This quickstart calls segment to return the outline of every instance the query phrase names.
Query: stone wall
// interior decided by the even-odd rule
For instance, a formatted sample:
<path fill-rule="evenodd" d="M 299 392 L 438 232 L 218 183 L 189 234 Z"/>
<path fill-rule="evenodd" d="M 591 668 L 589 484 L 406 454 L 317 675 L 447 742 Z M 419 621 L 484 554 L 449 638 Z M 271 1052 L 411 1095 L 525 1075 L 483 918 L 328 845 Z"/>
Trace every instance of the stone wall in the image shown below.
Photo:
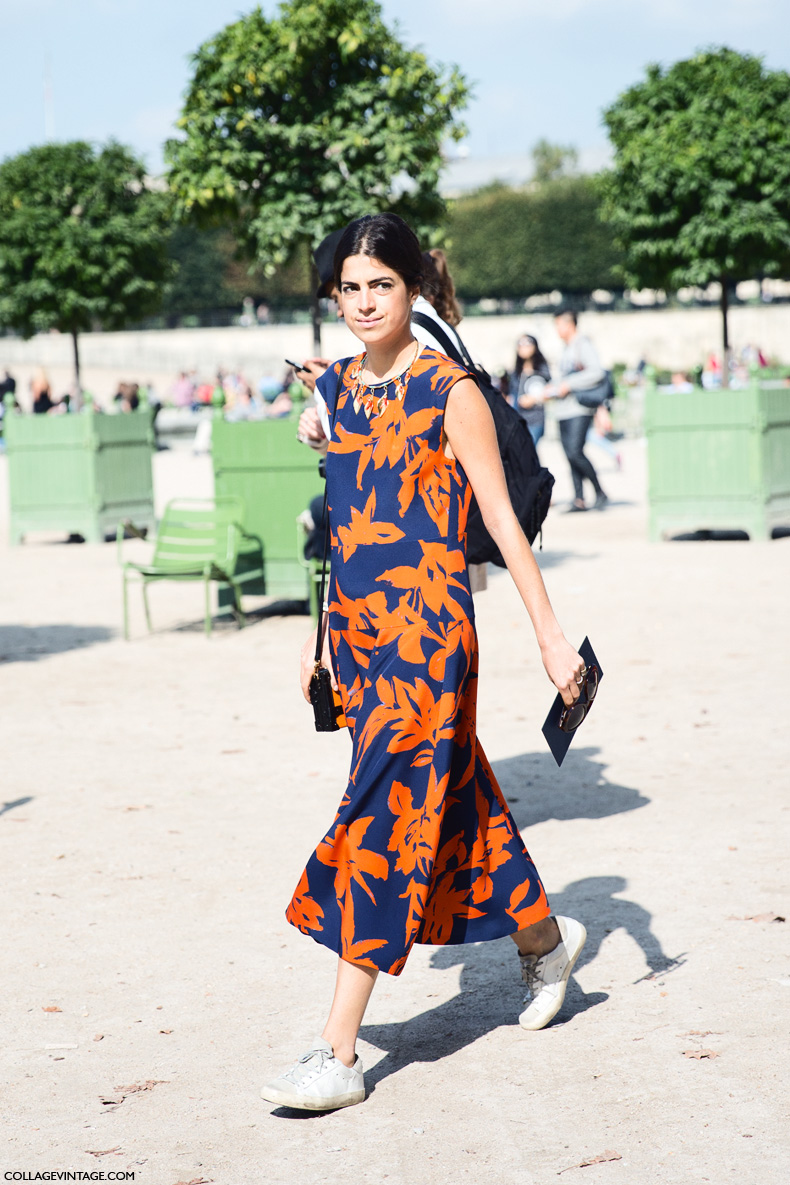
<path fill-rule="evenodd" d="M 242 370 L 253 383 L 264 374 L 281 375 L 285 357 L 301 360 L 311 353 L 311 330 L 308 324 L 243 328 L 157 330 L 86 334 L 80 338 L 84 386 L 103 403 L 111 398 L 120 379 L 153 383 L 160 397 L 165 396 L 179 371 L 196 369 L 201 376 L 209 377 L 220 367 Z M 606 365 L 622 361 L 632 366 L 642 357 L 662 368 L 689 368 L 703 361 L 708 352 L 720 350 L 721 320 L 717 309 L 651 310 L 591 313 L 582 316 L 581 329 L 594 340 Z M 472 353 L 493 371 L 512 364 L 517 336 L 525 331 L 536 335 L 550 363 L 556 361 L 560 346 L 549 314 L 467 318 L 460 329 Z M 0 371 L 7 366 L 17 378 L 20 397 L 25 402 L 30 379 L 37 366 L 46 368 L 56 394 L 67 391 L 72 375 L 71 340 L 65 336 L 47 333 L 26 341 L 0 337 Z M 738 307 L 731 312 L 731 339 L 735 349 L 752 342 L 784 362 L 790 360 L 790 305 Z M 324 352 L 332 358 L 357 352 L 358 344 L 342 322 L 323 326 Z"/>

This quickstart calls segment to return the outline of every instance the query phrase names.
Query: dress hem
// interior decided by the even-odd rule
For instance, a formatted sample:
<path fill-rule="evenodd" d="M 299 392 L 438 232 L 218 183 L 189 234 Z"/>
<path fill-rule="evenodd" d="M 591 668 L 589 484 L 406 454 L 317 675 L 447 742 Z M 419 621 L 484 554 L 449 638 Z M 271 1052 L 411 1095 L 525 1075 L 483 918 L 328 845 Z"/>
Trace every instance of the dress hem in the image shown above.
<path fill-rule="evenodd" d="M 498 933 L 489 935 L 484 938 L 472 938 L 442 943 L 434 943 L 416 938 L 413 945 L 432 946 L 438 948 L 450 946 L 475 945 L 482 942 L 496 941 L 504 937 L 514 934 L 527 927 L 518 924 L 511 918 L 512 925 Z M 397 970 L 388 970 L 382 967 L 376 967 L 372 960 L 357 960 L 343 959 L 353 965 L 381 971 L 396 978 L 402 973 L 412 948 L 397 960 L 395 965 L 399 965 Z M 290 919 L 286 913 L 286 921 L 302 934 L 311 938 L 318 944 L 331 951 L 339 958 L 344 958 L 333 944 L 322 937 L 322 933 L 299 925 Z M 530 926 L 552 916 L 551 909 L 547 901 L 545 911 L 528 925 Z"/>

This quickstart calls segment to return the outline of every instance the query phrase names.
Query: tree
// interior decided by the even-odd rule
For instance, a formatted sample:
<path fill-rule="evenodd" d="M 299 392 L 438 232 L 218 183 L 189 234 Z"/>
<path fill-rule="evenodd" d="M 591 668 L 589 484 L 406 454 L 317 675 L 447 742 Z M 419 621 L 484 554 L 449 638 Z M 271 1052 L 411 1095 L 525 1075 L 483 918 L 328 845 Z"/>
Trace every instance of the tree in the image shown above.
<path fill-rule="evenodd" d="M 165 316 L 174 317 L 206 310 L 216 310 L 241 301 L 226 283 L 226 271 L 235 246 L 227 233 L 217 229 L 201 229 L 188 225 L 174 227 L 168 243 L 168 255 L 174 264 L 173 273 L 163 293 L 162 311 Z"/>
<path fill-rule="evenodd" d="M 534 165 L 533 180 L 538 183 L 545 183 L 574 173 L 578 163 L 578 151 L 574 146 L 554 144 L 543 138 L 536 142 L 532 149 L 533 167 Z"/>
<path fill-rule="evenodd" d="M 663 69 L 657 65 L 648 66 L 646 80 L 623 93 L 603 115 L 615 152 L 614 166 L 607 183 L 604 211 L 627 258 L 622 274 L 629 285 L 669 289 L 720 282 L 725 382 L 728 371 L 729 338 L 727 317 L 729 290 L 738 281 L 765 275 L 787 275 L 790 268 L 790 74 L 764 69 L 761 59 L 720 47 Z"/>
<path fill-rule="evenodd" d="M 609 230 L 599 221 L 599 190 L 596 178 L 588 176 L 566 178 L 519 190 L 498 184 L 457 200 L 450 207 L 448 260 L 459 295 L 468 299 L 488 297 L 521 299 L 528 295 L 559 289 L 567 293 L 584 294 L 614 285 L 613 269 L 620 260 Z"/>
<path fill-rule="evenodd" d="M 180 216 L 230 225 L 247 252 L 268 275 L 291 260 L 301 244 L 312 245 L 353 218 L 382 210 L 394 210 L 410 221 L 418 235 L 434 229 L 445 213 L 438 190 L 442 141 L 465 134 L 455 115 L 467 100 L 467 85 L 457 69 L 431 66 L 422 52 L 407 49 L 382 21 L 380 6 L 373 0 L 287 0 L 269 21 L 258 7 L 205 42 L 193 57 L 193 75 L 178 124 L 184 136 L 166 144 L 169 179 Z M 314 333 L 319 334 L 318 305 L 314 300 Z"/>
<path fill-rule="evenodd" d="M 53 328 L 72 335 L 77 399 L 81 396 L 78 333 L 98 326 L 116 330 L 156 309 L 169 269 L 166 253 L 169 224 L 166 196 L 146 189 L 144 165 L 126 148 L 112 141 L 97 152 L 89 143 L 79 141 L 35 147 L 0 164 L 0 323 L 27 336 Z"/>

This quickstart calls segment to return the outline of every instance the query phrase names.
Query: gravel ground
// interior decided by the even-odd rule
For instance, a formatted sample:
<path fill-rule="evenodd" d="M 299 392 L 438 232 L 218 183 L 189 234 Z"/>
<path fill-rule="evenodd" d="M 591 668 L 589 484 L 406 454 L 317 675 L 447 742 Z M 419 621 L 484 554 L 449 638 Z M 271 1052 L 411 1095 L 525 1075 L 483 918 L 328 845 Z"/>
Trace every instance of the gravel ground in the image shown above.
<path fill-rule="evenodd" d="M 561 515 L 569 484 L 555 444 L 544 446 L 560 480 L 540 559 L 560 621 L 575 642 L 589 632 L 607 674 L 597 704 L 560 772 L 554 768 L 539 730 L 551 697 L 525 614 L 506 574 L 496 573 L 477 600 L 481 655 L 479 731 L 557 911 L 581 918 L 590 935 L 559 1018 L 539 1034 L 519 1029 L 520 987 L 512 942 L 415 950 L 401 979 L 380 978 L 361 1035 L 369 1096 L 364 1105 L 333 1114 L 298 1117 L 261 1102 L 257 1091 L 320 1032 L 334 978 L 334 957 L 286 925 L 282 913 L 307 857 L 334 814 L 347 774 L 347 738 L 316 735 L 295 681 L 297 654 L 309 624 L 302 616 L 258 616 L 244 632 L 220 623 L 210 643 L 203 638 L 199 587 L 159 586 L 151 592 L 156 633 L 146 637 L 140 604 L 133 600 L 133 642 L 120 638 L 120 580 L 113 546 L 67 545 L 50 536 L 11 550 L 0 540 L 0 677 L 3 771 L 0 835 L 4 926 L 1 1172 L 134 1172 L 136 1185 L 288 1185 L 299 1181 L 451 1185 L 461 1182 L 656 1185 L 705 1181 L 786 1185 L 790 1178 L 787 1043 L 790 990 L 788 732 L 780 688 L 790 667 L 787 617 L 790 540 L 647 543 L 643 444 L 625 443 L 623 472 L 601 471 L 614 503 L 605 514 Z M 211 492 L 209 461 L 176 451 L 155 457 L 158 498 Z"/>

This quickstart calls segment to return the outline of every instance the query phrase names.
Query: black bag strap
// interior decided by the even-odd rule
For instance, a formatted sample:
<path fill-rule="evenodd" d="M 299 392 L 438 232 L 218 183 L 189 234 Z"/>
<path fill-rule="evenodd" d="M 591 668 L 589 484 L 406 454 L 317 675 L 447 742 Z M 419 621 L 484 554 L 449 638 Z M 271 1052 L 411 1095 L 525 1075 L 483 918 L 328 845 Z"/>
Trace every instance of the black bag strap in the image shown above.
<path fill-rule="evenodd" d="M 439 344 L 445 354 L 461 366 L 468 367 L 471 360 L 467 361 L 468 355 L 462 342 L 460 352 L 458 347 L 453 341 L 440 323 L 428 315 L 419 311 L 412 311 L 411 318 L 412 322 L 417 324 L 427 331 Z"/>
<path fill-rule="evenodd" d="M 456 332 L 457 345 L 438 321 L 424 313 L 414 310 L 411 315 L 411 320 L 429 332 L 441 346 L 444 353 L 459 365 L 470 371 L 472 375 L 488 387 L 493 385 L 491 378 L 486 369 L 473 360 L 465 344 Z"/>
<path fill-rule="evenodd" d="M 324 534 L 324 543 L 318 606 L 318 613 L 315 660 L 316 664 L 320 664 L 323 650 L 323 629 L 326 570 L 330 530 L 327 509 L 328 488 L 325 479 L 325 485 L 322 512 L 322 517 L 325 525 Z M 345 377 L 344 371 L 336 387 L 334 407 L 330 419 L 330 442 L 334 425 L 341 385 Z"/>
<path fill-rule="evenodd" d="M 322 515 L 325 523 L 323 555 L 319 596 L 315 662 L 320 664 L 323 648 L 323 626 L 326 568 L 329 537 L 329 524 L 327 514 L 327 490 L 325 485 Z"/>

